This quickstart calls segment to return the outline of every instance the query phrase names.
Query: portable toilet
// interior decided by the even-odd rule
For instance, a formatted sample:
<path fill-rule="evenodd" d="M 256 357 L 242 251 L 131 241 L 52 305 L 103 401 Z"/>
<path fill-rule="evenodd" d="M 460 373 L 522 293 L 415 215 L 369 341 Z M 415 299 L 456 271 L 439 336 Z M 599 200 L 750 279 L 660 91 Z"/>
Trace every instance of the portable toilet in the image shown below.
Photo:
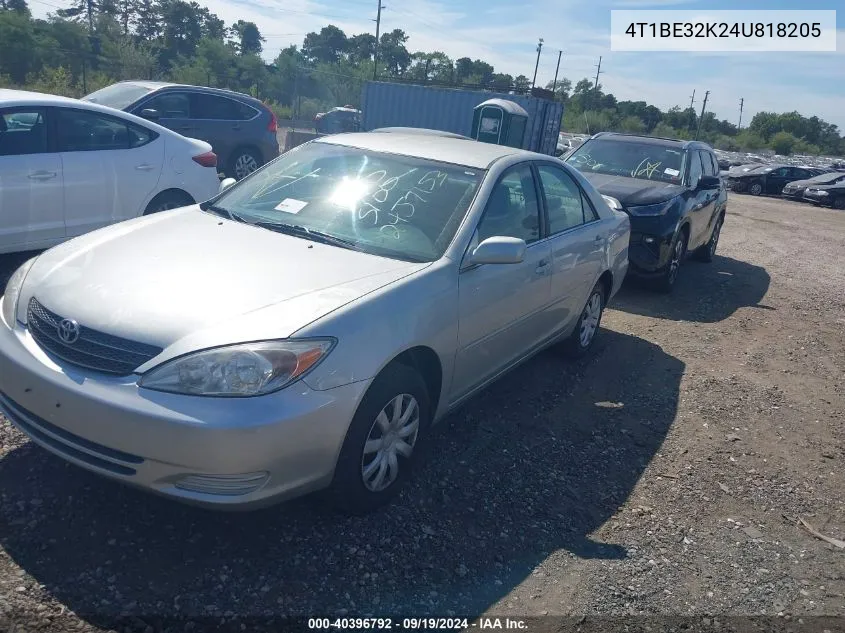
<path fill-rule="evenodd" d="M 529 115 L 525 109 L 513 101 L 498 98 L 494 98 L 483 102 L 474 108 L 472 131 L 472 137 L 478 141 L 518 148 L 522 148 Z"/>

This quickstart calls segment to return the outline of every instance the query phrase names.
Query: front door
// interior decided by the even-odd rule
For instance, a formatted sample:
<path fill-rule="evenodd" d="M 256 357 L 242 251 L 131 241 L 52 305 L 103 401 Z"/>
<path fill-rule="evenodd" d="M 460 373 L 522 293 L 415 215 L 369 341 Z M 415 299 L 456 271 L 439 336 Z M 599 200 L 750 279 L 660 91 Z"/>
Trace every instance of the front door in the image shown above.
<path fill-rule="evenodd" d="M 470 249 L 485 239 L 494 236 L 506 236 L 524 239 L 528 245 L 524 261 L 517 264 L 487 264 L 465 268 L 459 276 L 459 345 L 451 394 L 453 402 L 527 353 L 550 334 L 547 311 L 551 289 L 551 252 L 548 240 L 542 240 L 542 217 L 535 183 L 530 165 L 526 163 L 507 171 L 493 190 Z"/>
<path fill-rule="evenodd" d="M 59 155 L 50 151 L 48 140 L 47 112 L 45 108 L 35 107 L 0 108 L 0 253 L 45 247 L 62 240 L 65 236 L 63 213 L 63 177 L 62 162 Z"/>

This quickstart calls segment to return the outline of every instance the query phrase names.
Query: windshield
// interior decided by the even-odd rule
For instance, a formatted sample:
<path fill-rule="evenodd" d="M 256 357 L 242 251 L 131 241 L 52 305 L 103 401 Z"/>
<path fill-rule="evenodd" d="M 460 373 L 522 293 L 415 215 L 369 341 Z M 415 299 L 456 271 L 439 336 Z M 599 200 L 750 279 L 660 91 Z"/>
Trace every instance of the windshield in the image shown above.
<path fill-rule="evenodd" d="M 240 220 L 270 228 L 275 224 L 294 225 L 351 243 L 358 250 L 407 261 L 433 261 L 442 255 L 453 238 L 477 190 L 483 171 L 401 155 L 385 154 L 325 143 L 315 142 L 294 149 L 230 189 L 214 202 L 213 210 L 226 212 Z"/>
<path fill-rule="evenodd" d="M 624 141 L 598 138 L 588 141 L 573 152 L 566 162 L 585 173 L 598 173 L 650 180 L 656 180 L 681 184 L 683 176 L 683 154 L 682 150 L 662 145 L 643 142 Z"/>
<path fill-rule="evenodd" d="M 110 107 L 121 110 L 145 95 L 152 91 L 152 88 L 130 83 L 118 83 L 104 88 L 82 97 L 82 100 L 104 105 Z"/>

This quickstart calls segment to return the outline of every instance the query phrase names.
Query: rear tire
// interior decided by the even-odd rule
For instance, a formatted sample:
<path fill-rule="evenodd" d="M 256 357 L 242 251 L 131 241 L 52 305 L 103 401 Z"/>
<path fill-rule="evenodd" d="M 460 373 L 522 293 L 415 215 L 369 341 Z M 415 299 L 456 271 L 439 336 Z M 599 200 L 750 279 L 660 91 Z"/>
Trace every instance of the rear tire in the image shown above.
<path fill-rule="evenodd" d="M 571 358 L 579 358 L 585 355 L 591 348 L 599 331 L 606 300 L 603 284 L 599 282 L 592 290 L 583 309 L 582 310 L 575 328 L 568 338 L 561 345 L 562 351 Z"/>
<path fill-rule="evenodd" d="M 753 196 L 760 196 L 763 192 L 763 185 L 758 181 L 754 181 L 756 182 L 751 183 L 748 189 L 748 193 Z"/>
<path fill-rule="evenodd" d="M 696 252 L 696 258 L 700 261 L 707 263 L 709 263 L 713 261 L 717 247 L 720 234 L 724 220 L 724 216 L 720 215 L 713 228 L 710 238 L 707 243 L 700 247 Z"/>
<path fill-rule="evenodd" d="M 143 215 L 147 215 L 194 204 L 195 202 L 190 195 L 182 191 L 171 190 L 162 192 L 154 197 L 147 206 Z"/>
<path fill-rule="evenodd" d="M 688 239 L 686 233 L 681 231 L 673 246 L 669 261 L 665 267 L 661 275 L 656 281 L 656 286 L 657 290 L 664 293 L 668 293 L 672 292 L 675 286 L 680 268 L 686 254 Z"/>
<path fill-rule="evenodd" d="M 390 501 L 397 495 L 411 475 L 421 451 L 421 441 L 431 422 L 430 398 L 424 380 L 416 370 L 400 363 L 394 363 L 383 370 L 373 382 L 361 402 L 348 429 L 335 470 L 333 481 L 328 491 L 328 500 L 335 509 L 345 514 L 360 515 L 371 512 Z M 394 415 L 398 398 L 400 409 L 399 416 Z M 405 414 L 411 417 L 402 423 Z"/>
<path fill-rule="evenodd" d="M 252 148 L 242 147 L 235 150 L 230 157 L 227 175 L 240 180 L 259 168 L 263 165 L 264 161 L 258 152 Z"/>

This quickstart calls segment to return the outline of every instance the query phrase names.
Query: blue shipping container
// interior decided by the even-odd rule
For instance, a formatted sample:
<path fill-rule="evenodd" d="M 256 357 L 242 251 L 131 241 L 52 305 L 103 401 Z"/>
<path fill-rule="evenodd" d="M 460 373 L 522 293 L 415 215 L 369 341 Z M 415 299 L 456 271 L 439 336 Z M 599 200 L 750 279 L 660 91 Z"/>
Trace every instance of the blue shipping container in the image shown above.
<path fill-rule="evenodd" d="M 434 87 L 418 85 L 368 81 L 364 86 L 362 98 L 362 130 L 367 131 L 384 127 L 410 127 L 436 129 L 470 136 L 474 107 L 491 98 L 501 98 L 516 102 L 528 112 L 529 118 L 523 148 L 550 155 L 556 150 L 564 104 L 532 96 L 506 94 L 495 92 Z"/>

